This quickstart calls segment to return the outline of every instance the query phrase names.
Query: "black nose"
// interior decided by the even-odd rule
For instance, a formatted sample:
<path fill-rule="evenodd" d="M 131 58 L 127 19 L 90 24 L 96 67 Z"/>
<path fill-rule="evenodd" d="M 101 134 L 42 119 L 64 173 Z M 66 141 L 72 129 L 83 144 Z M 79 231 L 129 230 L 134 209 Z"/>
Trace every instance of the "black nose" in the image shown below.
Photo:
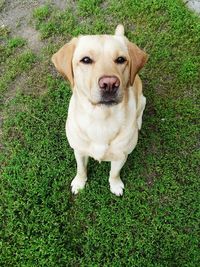
<path fill-rule="evenodd" d="M 119 79 L 115 76 L 103 76 L 100 78 L 98 83 L 101 90 L 106 93 L 115 93 L 118 89 L 120 85 L 120 83 Z"/>

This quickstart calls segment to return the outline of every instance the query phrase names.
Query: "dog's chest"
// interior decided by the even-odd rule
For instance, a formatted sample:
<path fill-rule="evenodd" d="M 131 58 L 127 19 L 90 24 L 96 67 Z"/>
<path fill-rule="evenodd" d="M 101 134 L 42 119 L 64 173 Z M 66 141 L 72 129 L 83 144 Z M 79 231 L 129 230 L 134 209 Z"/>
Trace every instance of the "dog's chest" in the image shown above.
<path fill-rule="evenodd" d="M 79 124 L 82 130 L 87 136 L 90 140 L 96 143 L 103 144 L 105 143 L 109 145 L 119 132 L 123 124 L 123 114 L 117 114 L 117 115 L 110 117 L 100 117 L 93 115 L 95 116 L 85 116 L 83 115 L 79 120 Z"/>
<path fill-rule="evenodd" d="M 111 119 L 109 118 L 105 118 L 105 120 L 91 120 L 87 127 L 84 127 L 84 123 L 82 126 L 83 132 L 87 137 L 89 141 L 88 151 L 89 155 L 96 159 L 100 161 L 101 160 L 112 159 L 116 158 L 118 153 L 116 153 L 117 146 L 113 149 L 112 143 L 115 141 L 118 136 L 121 130 L 122 126 L 122 118 L 118 117 L 115 117 Z"/>
<path fill-rule="evenodd" d="M 77 112 L 76 115 L 69 110 L 68 118 L 66 127 L 68 140 L 72 148 L 76 149 L 80 151 L 84 154 L 88 155 L 99 161 L 104 161 L 118 160 L 124 157 L 124 154 L 127 154 L 131 152 L 136 141 L 137 137 L 137 130 L 134 124 L 134 117 L 132 113 L 131 118 L 132 119 L 128 119 L 124 112 L 118 112 L 110 114 L 103 113 L 99 112 L 89 113 L 81 112 Z"/>

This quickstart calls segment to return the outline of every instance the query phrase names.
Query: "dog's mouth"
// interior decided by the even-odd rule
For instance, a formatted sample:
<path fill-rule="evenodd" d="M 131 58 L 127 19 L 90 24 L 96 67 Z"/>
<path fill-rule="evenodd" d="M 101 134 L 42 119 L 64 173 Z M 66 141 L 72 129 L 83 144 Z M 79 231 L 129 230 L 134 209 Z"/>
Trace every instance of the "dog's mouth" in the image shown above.
<path fill-rule="evenodd" d="M 116 105 L 120 102 L 116 100 L 102 100 L 98 103 L 101 105 L 111 106 Z"/>
<path fill-rule="evenodd" d="M 94 106 L 99 105 L 97 106 L 103 105 L 109 107 L 119 104 L 122 100 L 121 98 L 117 99 L 102 99 L 99 101 L 95 103 L 95 102 L 90 101 L 92 105 L 96 105 Z"/>
<path fill-rule="evenodd" d="M 122 101 L 122 97 L 117 93 L 119 92 L 116 92 L 112 94 L 110 93 L 103 93 L 101 96 L 101 100 L 100 98 L 99 104 L 109 106 L 117 105 L 118 104 Z"/>
<path fill-rule="evenodd" d="M 100 106 L 105 106 L 109 107 L 114 106 L 122 102 L 123 98 L 123 94 L 116 93 L 114 94 L 109 94 L 103 93 L 105 94 L 101 94 L 98 100 L 94 101 L 91 101 L 90 99 L 91 104 L 97 106 L 95 105 Z"/>

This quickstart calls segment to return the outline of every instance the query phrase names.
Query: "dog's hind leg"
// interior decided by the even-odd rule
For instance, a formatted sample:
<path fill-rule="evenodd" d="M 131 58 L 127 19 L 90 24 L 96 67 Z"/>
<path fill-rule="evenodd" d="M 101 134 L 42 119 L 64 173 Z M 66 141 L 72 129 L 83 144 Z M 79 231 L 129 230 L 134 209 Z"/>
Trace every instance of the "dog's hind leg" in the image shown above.
<path fill-rule="evenodd" d="M 146 98 L 142 95 L 141 95 L 139 103 L 139 106 L 137 112 L 137 122 L 138 128 L 140 131 L 142 124 L 142 120 L 143 112 L 145 108 L 146 104 Z"/>

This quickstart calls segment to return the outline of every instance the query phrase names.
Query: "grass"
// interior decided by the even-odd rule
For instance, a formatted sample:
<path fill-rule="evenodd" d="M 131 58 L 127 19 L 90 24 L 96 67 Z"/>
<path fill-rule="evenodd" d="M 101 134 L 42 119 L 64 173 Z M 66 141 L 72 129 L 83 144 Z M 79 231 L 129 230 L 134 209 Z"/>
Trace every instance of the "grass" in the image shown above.
<path fill-rule="evenodd" d="M 38 56 L 30 51 L 25 40 L 11 37 L 8 30 L 3 29 L 4 33 L 1 49 L 1 82 L 2 106 L 0 110 L 4 119 L 3 128 L 1 163 L 2 167 L 1 176 L 1 255 L 0 262 L 1 266 L 104 266 L 169 267 L 173 266 L 196 267 L 200 265 L 199 243 L 199 185 L 198 164 L 199 158 L 197 133 L 199 129 L 199 110 L 197 101 L 199 97 L 200 39 L 200 20 L 186 9 L 182 1 L 175 0 L 163 1 L 134 1 L 130 0 L 120 1 L 75 1 L 66 11 L 61 11 L 50 5 L 38 7 L 32 14 L 35 26 L 47 44 Z M 141 73 L 144 84 L 144 93 L 147 98 L 147 107 L 145 111 L 143 126 L 137 147 L 129 157 L 121 175 L 126 187 L 123 197 L 119 198 L 110 193 L 108 183 L 109 163 L 99 164 L 91 159 L 88 168 L 89 180 L 85 189 L 77 196 L 73 196 L 70 191 L 70 183 L 76 172 L 76 166 L 73 152 L 68 145 L 64 129 L 71 92 L 69 85 L 60 76 L 56 75 L 50 62 L 51 55 L 65 42 L 75 35 L 88 33 L 95 34 L 107 32 L 112 34 L 118 22 L 123 23 L 129 38 L 147 51 L 150 56 L 148 64 Z M 15 83 L 22 76 L 24 81 L 10 99 L 6 99 Z"/>

